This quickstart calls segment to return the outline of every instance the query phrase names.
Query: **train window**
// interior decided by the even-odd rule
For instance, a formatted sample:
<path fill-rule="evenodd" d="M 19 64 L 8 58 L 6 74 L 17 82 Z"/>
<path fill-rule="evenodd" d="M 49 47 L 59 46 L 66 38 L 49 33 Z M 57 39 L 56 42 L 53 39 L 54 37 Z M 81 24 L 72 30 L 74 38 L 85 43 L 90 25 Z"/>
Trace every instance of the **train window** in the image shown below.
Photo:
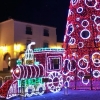
<path fill-rule="evenodd" d="M 59 69 L 59 59 L 51 59 L 51 68 L 49 69 L 54 70 Z"/>

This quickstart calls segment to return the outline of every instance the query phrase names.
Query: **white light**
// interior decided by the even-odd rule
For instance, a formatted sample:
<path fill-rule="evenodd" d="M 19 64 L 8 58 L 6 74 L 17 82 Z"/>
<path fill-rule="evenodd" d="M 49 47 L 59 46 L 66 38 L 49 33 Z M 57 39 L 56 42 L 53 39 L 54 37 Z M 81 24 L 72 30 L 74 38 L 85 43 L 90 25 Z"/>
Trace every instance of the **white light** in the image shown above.
<path fill-rule="evenodd" d="M 98 24 L 97 27 L 96 27 L 99 32 L 100 32 L 100 24 Z"/>
<path fill-rule="evenodd" d="M 92 0 L 85 0 L 85 5 L 89 7 L 96 7 L 97 3 L 97 0 L 95 0 L 95 4 L 93 5 L 88 5 L 88 1 L 89 3 L 89 4 L 93 2 Z"/>
<path fill-rule="evenodd" d="M 46 88 L 45 84 L 39 84 L 36 89 L 36 94 L 40 95 L 44 94 L 44 93 L 46 89 Z M 44 89 L 41 91 L 39 91 L 40 88 Z"/>
<path fill-rule="evenodd" d="M 37 44 L 35 42 L 31 42 L 30 45 L 29 43 L 27 48 L 30 49 L 31 49 L 31 46 Z"/>
<path fill-rule="evenodd" d="M 84 29 L 80 32 L 80 36 L 82 39 L 89 39 L 91 34 L 89 30 L 85 29 Z M 83 31 L 85 31 L 89 32 L 89 36 L 88 36 L 85 38 L 82 36 Z"/>
<path fill-rule="evenodd" d="M 67 25 L 66 35 L 68 36 L 72 34 L 74 31 L 74 27 L 72 23 L 71 23 Z M 68 33 L 69 29 L 68 31 L 69 25 L 72 29 L 72 31 L 71 31 L 69 35 Z"/>
<path fill-rule="evenodd" d="M 11 69 L 10 71 L 12 74 L 13 70 L 13 69 Z"/>
<path fill-rule="evenodd" d="M 35 94 L 35 89 L 34 85 L 30 85 L 26 87 L 25 90 L 25 97 L 30 97 Z M 29 88 L 30 89 L 32 90 L 31 93 L 28 93 Z"/>
<path fill-rule="evenodd" d="M 78 7 L 77 9 L 77 13 L 82 13 L 83 11 L 83 7 Z M 81 11 L 78 10 L 82 9 L 81 10 Z"/>
<path fill-rule="evenodd" d="M 83 20 L 81 24 L 83 27 L 86 27 L 90 24 L 89 23 L 87 20 Z M 84 25 L 84 21 L 87 25 L 86 26 Z"/>
<path fill-rule="evenodd" d="M 100 2 L 97 2 L 97 5 L 95 7 L 96 10 L 100 10 Z"/>
<path fill-rule="evenodd" d="M 97 18 L 98 19 L 100 20 L 100 16 L 96 16 L 94 19 L 94 23 L 97 25 L 100 25 L 100 23 L 96 22 Z"/>
<path fill-rule="evenodd" d="M 81 69 L 86 69 L 88 67 L 89 61 L 88 63 L 87 59 L 83 58 L 80 58 L 78 61 L 78 67 Z M 82 68 L 81 66 L 83 66 L 83 64 L 84 63 L 87 65 Z M 80 63 L 81 60 L 84 62 L 82 63 Z"/>
<path fill-rule="evenodd" d="M 95 67 L 100 67 L 100 60 L 99 56 L 100 58 L 100 53 L 98 52 L 96 52 L 92 54 L 92 61 Z"/>
<path fill-rule="evenodd" d="M 76 21 L 79 21 L 80 19 L 81 18 L 76 18 Z"/>
<path fill-rule="evenodd" d="M 16 73 L 19 73 L 19 69 L 16 69 Z"/>
<path fill-rule="evenodd" d="M 72 37 L 71 37 L 68 43 L 70 45 L 74 45 L 76 41 L 76 39 Z"/>
<path fill-rule="evenodd" d="M 100 71 L 99 70 L 95 70 L 93 71 L 93 75 L 95 78 L 99 78 L 100 76 Z M 99 75 L 94 75 L 97 74 Z"/>
<path fill-rule="evenodd" d="M 78 2 L 78 0 L 71 0 L 73 6 L 77 4 Z"/>
<path fill-rule="evenodd" d="M 51 82 L 47 82 L 47 86 L 50 91 L 54 93 L 59 92 L 61 89 L 63 85 L 63 78 L 60 72 L 53 71 L 51 72 L 50 72 L 48 76 L 49 80 L 51 80 Z M 56 78 L 59 80 L 56 82 L 54 82 L 55 77 Z M 59 85 L 54 85 L 56 83 Z"/>
<path fill-rule="evenodd" d="M 83 48 L 84 47 L 84 43 L 83 42 L 79 42 L 78 45 L 79 48 Z M 81 43 L 81 47 L 80 45 Z"/>
<path fill-rule="evenodd" d="M 85 72 L 81 70 L 79 70 L 77 74 L 77 75 L 81 80 L 82 78 L 83 76 L 84 78 Z M 81 77 L 80 75 L 81 72 Z M 83 74 L 83 75 L 82 76 L 82 74 Z"/>
<path fill-rule="evenodd" d="M 86 85 L 89 83 L 89 79 L 87 79 L 86 78 L 87 82 L 84 82 L 84 77 L 82 77 L 82 83 Z"/>

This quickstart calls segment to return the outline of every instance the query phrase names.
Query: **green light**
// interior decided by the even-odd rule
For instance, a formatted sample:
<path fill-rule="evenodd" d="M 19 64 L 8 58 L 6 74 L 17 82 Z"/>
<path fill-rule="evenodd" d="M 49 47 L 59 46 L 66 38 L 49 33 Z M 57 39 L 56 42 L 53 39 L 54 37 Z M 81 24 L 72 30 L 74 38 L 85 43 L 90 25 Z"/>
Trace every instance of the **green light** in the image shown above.
<path fill-rule="evenodd" d="M 16 61 L 17 65 L 22 65 L 22 60 L 19 59 Z"/>
<path fill-rule="evenodd" d="M 65 50 L 64 48 L 35 48 L 34 51 L 35 52 L 48 51 L 60 51 L 61 52 Z"/>
<path fill-rule="evenodd" d="M 41 83 L 43 83 L 42 80 L 41 76 L 40 78 L 32 78 L 26 79 L 18 80 L 18 87 L 26 87 L 30 85 L 37 85 Z"/>

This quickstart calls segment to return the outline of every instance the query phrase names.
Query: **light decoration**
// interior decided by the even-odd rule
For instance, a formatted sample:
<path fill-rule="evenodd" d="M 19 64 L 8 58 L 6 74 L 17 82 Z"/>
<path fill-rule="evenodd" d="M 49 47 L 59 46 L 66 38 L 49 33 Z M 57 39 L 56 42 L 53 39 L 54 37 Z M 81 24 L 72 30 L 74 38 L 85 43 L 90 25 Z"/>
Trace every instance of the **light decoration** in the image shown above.
<path fill-rule="evenodd" d="M 45 84 L 46 83 L 43 83 L 42 79 L 43 80 L 41 76 L 40 78 L 34 78 L 26 79 L 18 80 L 18 88 L 24 87 L 25 89 L 25 96 L 30 97 L 33 95 L 42 95 L 46 89 Z"/>
<path fill-rule="evenodd" d="M 93 71 L 93 75 L 95 78 L 99 78 L 100 76 L 100 71 L 99 70 L 95 70 Z"/>
<path fill-rule="evenodd" d="M 35 66 L 26 66 L 22 65 L 20 66 L 16 66 L 18 67 L 14 69 L 16 70 L 13 70 L 13 74 L 12 72 L 13 78 L 19 79 L 24 78 L 28 78 L 37 77 L 44 76 L 44 66 L 41 64 L 37 65 L 39 66 L 33 65 Z M 16 74 L 17 70 L 19 70 L 18 73 L 17 72 Z"/>
<path fill-rule="evenodd" d="M 16 73 L 19 73 L 19 69 L 16 69 Z"/>
<path fill-rule="evenodd" d="M 99 73 L 100 69 L 100 47 L 99 49 L 100 43 L 100 6 L 100 0 L 71 0 L 67 19 L 65 33 L 64 38 L 64 42 L 63 44 L 66 51 L 63 57 L 64 59 L 63 73 L 64 77 L 64 81 L 66 81 L 66 77 L 70 75 L 71 76 L 73 76 L 75 80 L 71 80 L 69 83 L 70 88 L 87 89 L 87 87 L 92 90 L 93 89 L 100 89 L 100 87 L 99 85 L 95 85 L 97 81 L 100 81 Z M 77 70 L 74 70 L 73 72 L 69 70 L 73 65 L 71 62 L 73 58 L 76 62 L 76 66 L 75 66 Z M 75 39 L 75 42 L 72 44 L 71 45 L 72 39 L 70 43 L 69 41 L 71 37 Z M 76 53 L 77 56 L 73 56 L 73 53 Z M 90 79 L 91 79 L 92 84 L 89 83 Z M 80 85 L 75 85 L 75 82 L 78 84 Z M 94 75 L 92 78 L 91 76 L 94 74 Z M 99 70 L 97 71 L 93 71 L 95 70 Z M 86 56 L 87 55 L 89 56 Z"/>
<path fill-rule="evenodd" d="M 35 93 L 35 89 L 34 85 L 30 85 L 26 87 L 25 90 L 25 97 L 30 97 L 34 95 Z"/>
<path fill-rule="evenodd" d="M 70 37 L 68 44 L 70 45 L 74 45 L 76 41 L 75 38 Z"/>
<path fill-rule="evenodd" d="M 22 61 L 23 60 L 19 59 L 16 61 L 17 65 L 22 65 Z"/>
<path fill-rule="evenodd" d="M 73 24 L 69 24 L 66 32 L 67 32 L 66 35 L 68 35 L 68 36 L 72 34 L 74 30 Z"/>
<path fill-rule="evenodd" d="M 42 77 L 38 77 L 40 78 L 31 78 L 18 80 L 18 87 L 25 87 L 38 84 L 41 83 L 42 85 L 43 81 L 42 83 Z"/>
<path fill-rule="evenodd" d="M 59 55 L 59 56 L 49 56 L 49 57 L 47 57 L 47 60 L 48 60 L 47 65 L 48 67 L 47 68 L 48 71 L 52 70 L 52 63 L 51 63 L 51 60 L 56 59 L 59 60 L 59 64 L 58 64 L 59 65 L 59 69 L 54 69 L 54 70 L 61 70 L 61 64 L 62 64 L 62 62 L 60 62 L 60 59 L 62 59 L 62 56 Z M 49 64 L 51 64 L 49 65 Z M 50 66 L 50 67 L 49 67 Z"/>
<path fill-rule="evenodd" d="M 96 7 L 97 3 L 97 0 L 83 0 L 85 1 L 85 5 L 88 7 Z"/>
<path fill-rule="evenodd" d="M 76 21 L 80 21 L 80 18 L 76 18 Z"/>
<path fill-rule="evenodd" d="M 89 84 L 90 80 L 89 82 L 89 79 L 84 79 L 86 78 L 82 77 L 82 83 L 86 85 Z"/>
<path fill-rule="evenodd" d="M 66 88 L 70 87 L 70 81 L 75 79 L 74 78 L 73 76 L 67 76 L 65 81 L 64 82 L 64 87 Z"/>
<path fill-rule="evenodd" d="M 100 24 L 97 25 L 97 29 L 100 33 Z"/>
<path fill-rule="evenodd" d="M 25 52 L 25 65 L 33 65 L 34 61 L 33 49 L 32 51 L 31 46 L 31 45 L 35 45 L 35 42 L 31 42 L 28 46 L 26 51 Z"/>
<path fill-rule="evenodd" d="M 78 45 L 79 48 L 83 48 L 84 47 L 84 43 L 83 42 L 79 42 Z"/>
<path fill-rule="evenodd" d="M 50 91 L 54 93 L 59 92 L 61 89 L 63 85 L 63 78 L 60 72 L 55 71 L 51 71 L 53 72 L 50 72 L 48 76 L 49 80 L 49 82 L 47 82 L 47 86 Z M 57 84 L 59 85 L 56 85 Z"/>
<path fill-rule="evenodd" d="M 64 88 L 68 88 L 69 86 L 69 81 L 65 81 L 64 84 Z"/>
<path fill-rule="evenodd" d="M 81 24 L 83 27 L 87 27 L 89 24 L 90 23 L 86 20 L 83 20 Z"/>
<path fill-rule="evenodd" d="M 100 20 L 100 16 L 95 16 L 94 21 L 94 22 L 96 25 L 100 25 L 100 21 L 98 20 Z"/>
<path fill-rule="evenodd" d="M 80 37 L 83 39 L 89 39 L 91 34 L 89 30 L 85 29 L 80 32 Z"/>
<path fill-rule="evenodd" d="M 64 35 L 64 41 L 66 41 L 66 35 Z"/>
<path fill-rule="evenodd" d="M 77 4 L 78 2 L 78 0 L 71 0 L 73 6 Z"/>
<path fill-rule="evenodd" d="M 10 72 L 13 73 L 13 69 L 11 69 Z"/>
<path fill-rule="evenodd" d="M 18 81 L 14 80 L 9 89 L 7 95 L 6 99 L 9 99 L 13 97 L 18 96 L 18 87 L 17 82 Z"/>
<path fill-rule="evenodd" d="M 100 53 L 98 52 L 94 52 L 92 55 L 92 61 L 95 67 L 100 67 Z"/>
<path fill-rule="evenodd" d="M 50 53 L 53 52 L 51 53 L 57 52 L 55 53 L 64 52 L 66 50 L 63 48 L 36 48 L 35 47 L 34 52 L 46 52 Z"/>
<path fill-rule="evenodd" d="M 82 13 L 83 11 L 83 7 L 78 7 L 77 10 L 78 13 Z"/>
<path fill-rule="evenodd" d="M 97 5 L 95 7 L 96 10 L 100 10 L 100 2 L 97 2 Z"/>
<path fill-rule="evenodd" d="M 75 63 L 76 65 L 76 61 L 75 60 L 71 60 L 71 66 L 67 66 L 68 71 L 73 72 L 76 70 Z"/>
<path fill-rule="evenodd" d="M 86 70 L 87 74 L 88 73 L 92 72 L 92 70 L 89 65 L 88 68 Z"/>
<path fill-rule="evenodd" d="M 88 67 L 88 63 L 90 63 L 86 60 L 88 59 L 82 58 L 80 59 L 79 59 L 78 63 L 78 67 L 81 69 L 86 69 Z"/>
<path fill-rule="evenodd" d="M 46 89 L 45 83 L 43 84 L 39 84 L 36 88 L 36 93 L 37 95 L 41 95 L 44 94 L 44 93 Z"/>
<path fill-rule="evenodd" d="M 64 75 L 68 75 L 70 72 L 69 70 L 68 72 L 68 67 L 71 67 L 71 61 L 69 59 L 65 59 L 63 63 L 63 73 Z"/>
<path fill-rule="evenodd" d="M 68 75 L 70 72 L 74 72 L 76 69 L 75 65 L 73 64 L 76 64 L 76 61 L 74 60 L 65 59 L 63 65 L 63 73 L 64 75 Z"/>
<path fill-rule="evenodd" d="M 81 79 L 83 79 L 81 78 L 85 76 L 85 72 L 81 70 L 79 70 L 77 74 L 77 76 Z"/>

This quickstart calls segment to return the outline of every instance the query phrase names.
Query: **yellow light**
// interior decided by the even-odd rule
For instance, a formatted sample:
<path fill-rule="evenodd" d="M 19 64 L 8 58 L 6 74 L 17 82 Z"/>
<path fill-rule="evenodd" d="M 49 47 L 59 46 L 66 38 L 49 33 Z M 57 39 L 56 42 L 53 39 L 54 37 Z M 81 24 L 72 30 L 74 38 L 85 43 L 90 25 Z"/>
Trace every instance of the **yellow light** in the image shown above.
<path fill-rule="evenodd" d="M 5 46 L 1 46 L 1 48 L 3 52 L 7 52 L 7 47 Z"/>
<path fill-rule="evenodd" d="M 63 47 L 59 46 L 50 46 L 50 48 L 54 48 L 61 49 Z"/>
<path fill-rule="evenodd" d="M 21 45 L 19 44 L 14 44 L 14 51 L 15 51 L 19 52 L 21 47 Z"/>

